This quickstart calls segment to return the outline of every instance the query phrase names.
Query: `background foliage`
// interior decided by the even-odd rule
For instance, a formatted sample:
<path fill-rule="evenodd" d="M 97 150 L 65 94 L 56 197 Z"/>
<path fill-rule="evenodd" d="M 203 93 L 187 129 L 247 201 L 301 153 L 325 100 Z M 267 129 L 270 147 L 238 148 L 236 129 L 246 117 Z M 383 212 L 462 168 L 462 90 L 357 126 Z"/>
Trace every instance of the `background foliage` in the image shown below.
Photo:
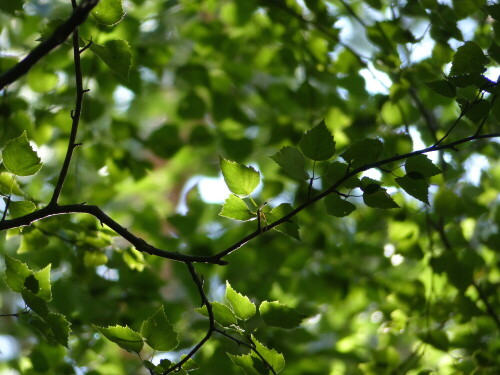
<path fill-rule="evenodd" d="M 296 374 L 496 374 L 500 373 L 499 204 L 500 170 L 498 141 L 477 136 L 498 133 L 497 68 L 500 61 L 500 5 L 477 0 L 361 1 L 323 0 L 164 0 L 102 1 L 79 29 L 84 95 L 77 147 L 58 203 L 96 205 L 124 227 L 157 248 L 189 255 L 213 256 L 304 204 L 300 213 L 273 230 L 254 236 L 248 244 L 223 258 L 229 265 L 176 262 L 140 252 L 89 214 L 57 215 L 23 227 L 23 217 L 51 202 L 67 149 L 75 106 L 75 68 L 71 38 L 42 59 L 23 77 L 2 89 L 0 100 L 0 146 L 3 158 L 0 187 L 4 200 L 0 242 L 6 271 L 1 287 L 0 367 L 5 374 L 130 374 L 166 371 L 169 361 L 156 368 L 161 358 L 176 363 L 205 336 L 213 309 L 217 331 L 181 370 L 188 373 L 199 365 L 199 373 Z M 13 0 L 0 2 L 0 74 L 6 72 L 33 48 L 48 38 L 71 13 L 70 1 Z M 221 202 L 210 203 L 201 184 L 222 174 L 230 190 Z M 405 153 L 466 139 L 463 143 L 405 161 Z M 313 204 L 311 200 L 346 174 L 347 163 L 356 174 Z M 389 163 L 370 165 L 395 156 Z M 248 345 L 239 345 L 224 332 Z"/>

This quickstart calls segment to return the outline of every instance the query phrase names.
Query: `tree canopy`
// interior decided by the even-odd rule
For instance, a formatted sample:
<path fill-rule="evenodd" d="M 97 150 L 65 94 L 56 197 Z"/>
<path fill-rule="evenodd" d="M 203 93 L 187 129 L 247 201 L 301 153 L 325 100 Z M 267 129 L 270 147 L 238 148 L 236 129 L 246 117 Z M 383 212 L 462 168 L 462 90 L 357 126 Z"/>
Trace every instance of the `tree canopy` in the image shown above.
<path fill-rule="evenodd" d="M 500 5 L 484 0 L 163 0 L 11 0 L 0 2 L 0 244 L 2 263 L 0 334 L 0 373 L 19 374 L 226 374 L 349 375 L 500 374 L 500 167 L 499 122 Z"/>

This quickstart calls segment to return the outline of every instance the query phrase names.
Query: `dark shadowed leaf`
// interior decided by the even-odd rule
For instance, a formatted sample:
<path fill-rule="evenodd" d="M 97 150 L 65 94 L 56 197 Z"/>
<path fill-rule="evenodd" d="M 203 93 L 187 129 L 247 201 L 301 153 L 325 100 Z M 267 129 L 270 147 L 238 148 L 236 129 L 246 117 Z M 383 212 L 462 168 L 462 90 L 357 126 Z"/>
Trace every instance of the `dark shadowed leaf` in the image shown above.
<path fill-rule="evenodd" d="M 332 134 L 327 128 L 324 120 L 304 134 L 300 142 L 300 148 L 305 156 L 315 161 L 328 160 L 335 154 L 335 143 Z"/>
<path fill-rule="evenodd" d="M 334 216 L 339 217 L 343 217 L 347 216 L 355 210 L 357 207 L 353 204 L 334 193 L 332 193 L 325 198 L 325 205 L 327 213 Z"/>
<path fill-rule="evenodd" d="M 382 142 L 376 139 L 366 139 L 357 141 L 350 146 L 341 156 L 345 160 L 349 163 L 352 169 L 356 169 L 369 163 L 377 161 L 383 150 L 383 146 Z"/>
<path fill-rule="evenodd" d="M 289 146 L 285 146 L 277 153 L 271 156 L 271 157 L 277 164 L 281 166 L 284 172 L 291 177 L 298 180 L 304 180 L 309 178 L 309 177 L 305 170 L 305 160 L 303 155 L 298 149 Z"/>
<path fill-rule="evenodd" d="M 403 176 L 405 177 L 399 177 L 394 180 L 400 185 L 401 189 L 402 188 L 410 195 L 428 205 L 429 205 L 429 200 L 428 193 L 429 185 L 424 177 L 418 178 L 413 178 L 408 175 Z"/>
<path fill-rule="evenodd" d="M 259 312 L 262 318 L 267 325 L 288 329 L 297 328 L 306 316 L 299 313 L 294 309 L 286 305 L 276 301 L 270 302 L 264 300 L 259 307 Z"/>

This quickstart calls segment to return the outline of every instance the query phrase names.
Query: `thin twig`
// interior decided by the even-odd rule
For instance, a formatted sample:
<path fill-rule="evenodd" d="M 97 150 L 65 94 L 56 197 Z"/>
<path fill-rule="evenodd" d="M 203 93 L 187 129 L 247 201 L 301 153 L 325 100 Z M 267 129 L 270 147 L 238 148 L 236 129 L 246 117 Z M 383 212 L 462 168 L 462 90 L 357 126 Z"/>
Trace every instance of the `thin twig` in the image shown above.
<path fill-rule="evenodd" d="M 320 193 L 314 196 L 304 203 L 300 205 L 277 221 L 269 224 L 265 227 L 248 235 L 239 241 L 213 256 L 216 258 L 221 259 L 231 253 L 238 249 L 254 238 L 274 228 L 283 223 L 287 222 L 298 213 L 319 200 L 334 192 L 346 181 L 350 178 L 360 173 L 370 169 L 377 168 L 383 165 L 402 160 L 408 159 L 415 156 L 448 149 L 456 150 L 455 146 L 475 140 L 500 137 L 500 132 L 480 135 L 478 134 L 467 137 L 445 144 L 434 145 L 426 148 L 401 155 L 397 155 L 392 157 L 362 166 L 347 173 L 331 186 Z"/>
<path fill-rule="evenodd" d="M 57 205 L 58 200 L 64 184 L 69 168 L 74 149 L 77 147 L 76 138 L 81 115 L 82 110 L 83 96 L 87 90 L 83 90 L 83 81 L 82 76 L 79 43 L 79 37 L 78 26 L 73 33 L 73 50 L 74 64 L 76 91 L 75 108 L 71 115 L 72 121 L 72 125 L 66 155 L 49 205 Z M 77 7 L 76 0 L 71 0 L 74 10 Z"/>
<path fill-rule="evenodd" d="M 480 299 L 484 304 L 486 308 L 488 315 L 492 318 L 496 325 L 499 331 L 500 331 L 500 319 L 495 310 L 487 298 L 480 286 L 479 286 L 473 279 L 472 284 L 478 293 Z"/>
<path fill-rule="evenodd" d="M 5 206 L 4 211 L 2 215 L 1 222 L 4 222 L 6 217 L 11 200 L 11 195 L 9 194 L 5 203 Z"/>
<path fill-rule="evenodd" d="M 272 373 L 273 375 L 277 375 L 277 374 L 274 369 L 269 363 L 256 348 L 256 346 L 250 338 L 251 345 L 235 337 L 220 329 L 216 328 L 215 327 L 214 331 L 237 343 L 237 344 L 245 347 L 249 349 L 255 353 L 264 364 Z"/>
<path fill-rule="evenodd" d="M 75 8 L 72 14 L 63 24 L 59 26 L 49 38 L 42 42 L 36 47 L 22 60 L 9 70 L 0 75 L 0 90 L 4 88 L 5 86 L 14 82 L 29 71 L 37 62 L 56 47 L 65 42 L 69 36 L 78 26 L 84 22 L 90 12 L 97 4 L 100 0 L 83 0 L 78 7 Z"/>
<path fill-rule="evenodd" d="M 191 262 L 187 262 L 186 264 L 194 282 L 196 285 L 204 306 L 206 306 L 209 320 L 209 327 L 206 334 L 200 342 L 181 360 L 162 373 L 162 375 L 168 374 L 174 371 L 180 371 L 182 365 L 186 363 L 192 356 L 198 352 L 201 348 L 210 338 L 215 330 L 215 321 L 212 306 L 209 301 L 203 289 L 203 282 L 201 278 L 197 274 L 196 270 Z"/>

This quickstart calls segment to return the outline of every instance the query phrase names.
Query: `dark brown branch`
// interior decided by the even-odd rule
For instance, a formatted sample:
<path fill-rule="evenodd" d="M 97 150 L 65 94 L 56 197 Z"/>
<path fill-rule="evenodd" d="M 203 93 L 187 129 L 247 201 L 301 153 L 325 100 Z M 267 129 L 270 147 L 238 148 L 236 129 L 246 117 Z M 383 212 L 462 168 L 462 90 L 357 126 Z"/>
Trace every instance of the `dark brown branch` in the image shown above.
<path fill-rule="evenodd" d="M 5 86 L 14 82 L 29 71 L 37 62 L 56 47 L 65 42 L 69 36 L 78 26 L 84 22 L 90 12 L 97 4 L 100 0 L 83 0 L 78 7 L 75 8 L 71 16 L 61 25 L 60 25 L 48 39 L 42 42 L 29 53 L 26 57 L 13 67 L 1 75 L 0 76 L 0 90 L 4 88 Z"/>
<path fill-rule="evenodd" d="M 189 255 L 163 250 L 155 247 L 130 232 L 106 214 L 97 206 L 81 204 L 74 204 L 72 205 L 54 205 L 48 206 L 24 216 L 0 222 L 0 231 L 30 225 L 34 222 L 53 216 L 76 213 L 85 213 L 93 216 L 113 230 L 120 236 L 127 240 L 139 251 L 169 259 L 182 262 L 194 262 L 209 263 L 223 265 L 228 263 L 222 260 L 218 257 L 212 256 L 203 256 Z"/>
<path fill-rule="evenodd" d="M 73 33 L 73 52 L 75 77 L 76 91 L 75 108 L 71 115 L 72 121 L 72 125 L 66 155 L 49 205 L 56 205 L 61 192 L 68 172 L 74 150 L 77 146 L 76 142 L 76 138 L 79 124 L 82 110 L 83 96 L 86 92 L 83 88 L 83 83 L 81 67 L 81 61 L 80 56 L 81 52 L 79 48 L 79 36 L 78 27 L 76 27 Z M 72 0 L 72 5 L 74 9 L 77 9 L 76 0 Z"/>
<path fill-rule="evenodd" d="M 289 213 L 273 223 L 250 234 L 226 249 L 213 256 L 216 258 L 221 259 L 231 253 L 238 249 L 254 238 L 274 228 L 283 223 L 287 222 L 297 214 L 317 201 L 336 191 L 342 184 L 350 178 L 360 173 L 374 168 L 378 168 L 383 165 L 398 161 L 407 159 L 415 156 L 437 151 L 442 150 L 451 149 L 455 150 L 455 146 L 476 140 L 500 137 L 500 132 L 480 135 L 477 134 L 464 138 L 445 144 L 434 145 L 426 148 L 401 155 L 397 155 L 386 159 L 365 165 L 349 172 L 328 188 L 297 207 Z"/>
<path fill-rule="evenodd" d="M 201 348 L 210 338 L 215 330 L 215 320 L 213 312 L 212 307 L 203 289 L 203 283 L 191 262 L 186 263 L 193 280 L 197 287 L 202 301 L 202 305 L 206 306 L 209 319 L 209 327 L 206 334 L 203 338 L 184 358 L 174 365 L 161 374 L 163 375 L 169 374 L 174 371 L 179 371 L 184 363 L 185 363 L 197 353 Z"/>

